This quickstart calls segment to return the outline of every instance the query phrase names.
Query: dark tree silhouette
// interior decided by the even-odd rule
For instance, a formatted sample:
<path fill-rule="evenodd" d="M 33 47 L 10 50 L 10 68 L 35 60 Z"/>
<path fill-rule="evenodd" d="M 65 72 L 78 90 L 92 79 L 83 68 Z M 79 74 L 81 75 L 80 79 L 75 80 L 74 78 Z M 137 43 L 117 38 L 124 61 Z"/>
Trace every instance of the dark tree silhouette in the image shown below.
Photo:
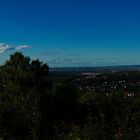
<path fill-rule="evenodd" d="M 49 79 L 48 81 L 48 77 L 49 67 L 38 60 L 35 60 L 31 61 L 30 57 L 25 57 L 22 53 L 16 52 L 15 54 L 11 55 L 10 60 L 6 61 L 5 65 L 2 66 L 0 72 L 2 79 L 1 78 L 1 83 L 2 89 L 0 93 L 0 135 L 5 138 L 10 139 L 14 138 L 15 139 L 25 139 L 27 138 L 34 139 L 34 137 L 37 137 L 38 126 L 40 122 L 40 118 L 42 117 L 43 111 L 46 107 L 39 105 L 42 104 L 46 105 L 45 104 L 46 100 L 46 96 L 48 93 L 51 85 Z M 39 108 L 43 107 L 43 109 Z"/>

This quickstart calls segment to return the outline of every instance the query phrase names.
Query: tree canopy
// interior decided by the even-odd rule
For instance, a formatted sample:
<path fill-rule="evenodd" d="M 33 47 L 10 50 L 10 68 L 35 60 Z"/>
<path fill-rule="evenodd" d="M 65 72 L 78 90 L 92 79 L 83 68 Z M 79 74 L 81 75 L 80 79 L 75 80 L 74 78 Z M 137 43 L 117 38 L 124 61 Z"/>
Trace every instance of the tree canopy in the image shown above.
<path fill-rule="evenodd" d="M 48 65 L 43 63 L 38 60 L 32 60 L 28 57 L 25 57 L 22 53 L 16 52 L 15 54 L 11 55 L 10 60 L 6 61 L 6 63 L 1 67 L 0 72 L 1 81 L 0 96 L 0 135 L 4 137 L 6 137 L 10 139 L 14 138 L 17 139 L 27 139 L 25 138 L 29 136 L 33 139 L 33 137 L 38 137 L 33 135 L 35 135 L 38 128 L 39 123 L 43 108 L 42 110 L 40 107 L 42 103 L 43 105 L 42 100 L 48 93 L 51 85 L 48 76 L 49 69 Z"/>

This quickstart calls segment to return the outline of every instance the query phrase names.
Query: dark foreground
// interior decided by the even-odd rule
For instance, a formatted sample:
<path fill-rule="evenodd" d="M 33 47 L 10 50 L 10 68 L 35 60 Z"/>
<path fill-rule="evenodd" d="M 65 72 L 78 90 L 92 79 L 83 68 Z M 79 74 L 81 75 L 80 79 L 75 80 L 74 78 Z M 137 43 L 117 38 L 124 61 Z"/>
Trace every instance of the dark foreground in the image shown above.
<path fill-rule="evenodd" d="M 120 71 L 91 71 L 69 72 L 57 71 L 49 72 L 49 69 L 47 65 L 42 63 L 38 60 L 31 61 L 29 58 L 24 56 L 20 53 L 15 53 L 0 69 L 0 133 L 1 139 L 10 140 L 83 140 L 140 140 L 140 72 L 136 69 L 130 70 L 124 69 Z"/>

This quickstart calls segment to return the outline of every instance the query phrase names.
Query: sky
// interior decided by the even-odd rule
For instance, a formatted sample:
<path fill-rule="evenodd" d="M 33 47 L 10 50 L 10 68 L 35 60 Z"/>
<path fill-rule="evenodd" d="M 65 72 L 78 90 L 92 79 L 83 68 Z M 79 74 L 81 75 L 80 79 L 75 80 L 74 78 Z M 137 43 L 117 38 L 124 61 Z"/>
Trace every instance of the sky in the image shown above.
<path fill-rule="evenodd" d="M 38 59 L 46 63 L 51 67 L 73 67 L 104 66 L 127 65 L 135 65 L 140 64 L 140 5 L 140 1 L 136 0 L 0 0 L 0 64 L 4 63 L 6 59 L 9 59 L 10 54 L 12 54 L 16 51 L 20 51 L 24 54 L 31 57 L 33 59 Z"/>

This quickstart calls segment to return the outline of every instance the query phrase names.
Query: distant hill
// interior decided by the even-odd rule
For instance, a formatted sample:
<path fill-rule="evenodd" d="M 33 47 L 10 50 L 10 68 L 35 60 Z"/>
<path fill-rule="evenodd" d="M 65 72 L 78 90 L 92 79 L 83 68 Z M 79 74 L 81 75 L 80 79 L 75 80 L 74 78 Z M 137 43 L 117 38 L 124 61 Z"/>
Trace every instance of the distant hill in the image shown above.
<path fill-rule="evenodd" d="M 92 67 L 62 67 L 58 68 L 60 67 L 54 68 L 50 68 L 50 72 L 56 72 L 60 73 L 58 72 L 62 73 L 61 72 L 67 73 L 71 73 L 75 72 L 73 73 L 86 72 L 105 72 L 120 71 L 129 71 L 127 70 L 132 71 L 140 70 L 140 65 L 125 65 L 123 66 L 108 66 Z"/>

